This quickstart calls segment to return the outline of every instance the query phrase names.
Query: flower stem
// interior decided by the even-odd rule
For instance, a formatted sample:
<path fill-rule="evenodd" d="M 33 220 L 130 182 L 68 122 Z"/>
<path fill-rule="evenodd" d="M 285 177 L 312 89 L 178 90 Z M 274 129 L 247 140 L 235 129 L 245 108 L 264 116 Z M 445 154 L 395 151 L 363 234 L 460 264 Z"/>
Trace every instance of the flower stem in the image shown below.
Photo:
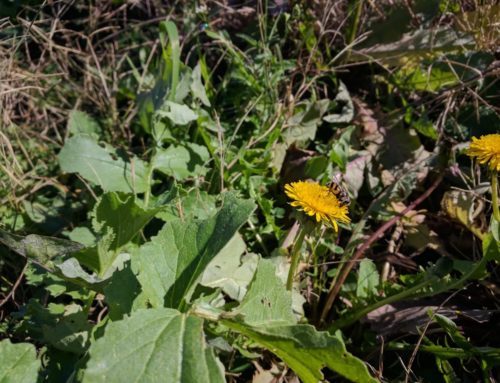
<path fill-rule="evenodd" d="M 292 249 L 291 262 L 287 280 L 286 287 L 288 291 L 292 291 L 293 282 L 295 275 L 296 270 L 300 259 L 300 252 L 306 233 L 305 227 L 301 224 L 299 233 L 295 242 Z"/>
<path fill-rule="evenodd" d="M 500 222 L 500 214 L 498 200 L 498 174 L 497 170 L 494 170 L 492 176 L 491 186 L 492 190 L 492 196 L 493 214 L 495 219 L 499 222 Z"/>

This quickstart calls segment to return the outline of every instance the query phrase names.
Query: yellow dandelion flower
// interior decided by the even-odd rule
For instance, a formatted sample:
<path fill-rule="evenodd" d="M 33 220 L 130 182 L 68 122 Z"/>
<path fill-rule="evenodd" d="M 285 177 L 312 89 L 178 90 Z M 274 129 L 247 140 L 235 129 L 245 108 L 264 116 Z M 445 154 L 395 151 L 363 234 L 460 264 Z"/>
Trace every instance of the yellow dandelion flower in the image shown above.
<path fill-rule="evenodd" d="M 315 216 L 317 222 L 330 222 L 335 230 L 338 231 L 338 222 L 350 223 L 350 219 L 348 216 L 348 206 L 342 203 L 332 191 L 327 187 L 314 182 L 297 181 L 285 185 L 285 192 L 288 197 L 292 199 L 291 206 L 295 207 L 304 212 L 310 216 Z"/>
<path fill-rule="evenodd" d="M 479 138 L 472 137 L 472 142 L 469 149 L 467 150 L 467 154 L 471 157 L 476 157 L 480 164 L 489 163 L 489 167 L 493 170 L 500 171 L 500 134 L 491 134 L 487 135 L 484 135 Z"/>

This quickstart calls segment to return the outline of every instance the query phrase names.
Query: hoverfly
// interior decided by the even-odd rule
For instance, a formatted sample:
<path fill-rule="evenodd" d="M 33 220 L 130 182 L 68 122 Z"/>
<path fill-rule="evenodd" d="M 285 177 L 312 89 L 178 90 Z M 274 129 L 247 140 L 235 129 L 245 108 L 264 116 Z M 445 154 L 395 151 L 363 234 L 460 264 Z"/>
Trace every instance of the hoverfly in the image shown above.
<path fill-rule="evenodd" d="M 345 187 L 341 185 L 340 181 L 333 177 L 332 181 L 327 184 L 328 189 L 329 187 L 329 192 L 333 193 L 337 198 L 342 206 L 348 206 L 350 203 L 350 199 L 347 191 Z"/>

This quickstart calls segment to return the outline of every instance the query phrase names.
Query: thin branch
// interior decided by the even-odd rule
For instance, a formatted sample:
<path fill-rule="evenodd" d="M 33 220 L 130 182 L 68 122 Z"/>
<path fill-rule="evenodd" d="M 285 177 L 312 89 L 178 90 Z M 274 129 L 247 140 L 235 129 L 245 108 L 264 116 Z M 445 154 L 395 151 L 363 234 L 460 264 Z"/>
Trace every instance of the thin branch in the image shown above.
<path fill-rule="evenodd" d="M 382 237 L 385 232 L 410 211 L 413 210 L 433 192 L 441 182 L 444 174 L 441 172 L 440 176 L 436 179 L 429 189 L 413 202 L 404 210 L 385 223 L 376 231 L 360 246 L 354 255 L 347 264 L 341 271 L 339 278 L 334 285 L 330 289 L 326 303 L 321 314 L 320 323 L 324 323 L 337 296 L 348 275 L 359 259 L 363 257 L 365 251 L 375 242 Z"/>
<path fill-rule="evenodd" d="M 22 280 L 28 265 L 28 260 L 16 281 L 13 286 L 13 287 L 6 297 L 0 302 L 0 307 L 2 307 L 9 299 L 14 297 L 15 292 Z"/>

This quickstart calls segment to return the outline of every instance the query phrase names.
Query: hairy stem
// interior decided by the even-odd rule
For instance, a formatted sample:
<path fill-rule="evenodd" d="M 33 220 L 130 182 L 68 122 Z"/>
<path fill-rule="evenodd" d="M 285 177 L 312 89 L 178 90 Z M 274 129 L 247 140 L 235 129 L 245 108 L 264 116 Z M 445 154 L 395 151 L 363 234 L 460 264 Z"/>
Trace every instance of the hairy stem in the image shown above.
<path fill-rule="evenodd" d="M 498 172 L 494 169 L 492 176 L 491 185 L 492 191 L 491 189 L 492 195 L 492 202 L 493 212 L 494 218 L 498 221 L 496 222 L 500 222 L 500 214 L 498 200 Z"/>
<path fill-rule="evenodd" d="M 303 224 L 302 226 L 301 224 L 297 238 L 294 244 L 292 249 L 291 262 L 286 285 L 287 290 L 292 291 L 293 282 L 298 264 L 300 259 L 300 251 L 306 234 L 306 230 Z"/>

